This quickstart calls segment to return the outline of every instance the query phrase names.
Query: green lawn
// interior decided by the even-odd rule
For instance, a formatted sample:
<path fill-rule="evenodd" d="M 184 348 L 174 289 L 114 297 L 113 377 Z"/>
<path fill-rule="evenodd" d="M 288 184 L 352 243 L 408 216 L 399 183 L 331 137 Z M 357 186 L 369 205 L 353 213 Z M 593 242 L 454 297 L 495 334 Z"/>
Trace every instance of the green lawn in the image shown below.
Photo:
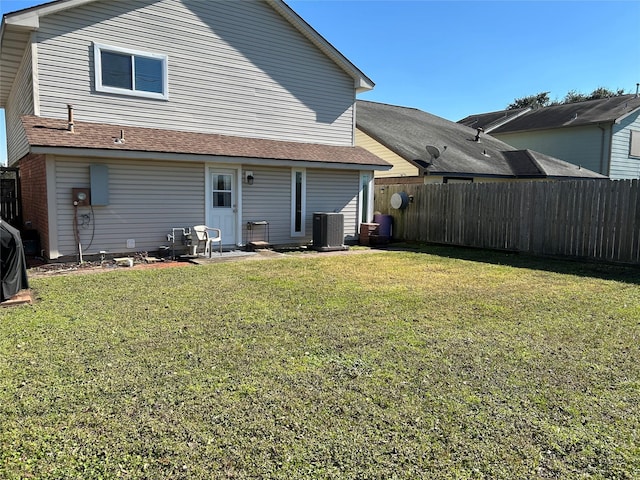
<path fill-rule="evenodd" d="M 0 478 L 137 478 L 168 479 L 191 478 L 316 478 L 383 479 L 640 478 L 640 270 L 539 260 L 491 252 L 430 248 L 422 252 L 388 252 L 344 256 L 294 255 L 282 259 L 140 271 L 120 270 L 107 273 L 31 279 L 37 302 L 32 306 L 0 310 Z"/>

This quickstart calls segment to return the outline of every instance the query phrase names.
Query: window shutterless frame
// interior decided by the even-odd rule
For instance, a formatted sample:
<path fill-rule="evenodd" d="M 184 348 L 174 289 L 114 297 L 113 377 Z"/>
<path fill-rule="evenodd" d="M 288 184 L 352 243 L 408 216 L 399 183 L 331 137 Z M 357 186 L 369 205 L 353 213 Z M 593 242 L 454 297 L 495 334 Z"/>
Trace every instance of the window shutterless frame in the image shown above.
<path fill-rule="evenodd" d="M 169 99 L 168 86 L 168 56 L 164 55 L 110 46 L 94 42 L 94 64 L 95 86 L 96 91 L 110 93 L 165 100 Z"/>
<path fill-rule="evenodd" d="M 291 236 L 294 237 L 305 236 L 306 206 L 306 169 L 293 169 L 291 172 Z"/>
<path fill-rule="evenodd" d="M 372 221 L 373 215 L 373 178 L 374 176 L 372 172 L 360 172 L 360 189 L 358 202 L 359 204 L 359 223 L 367 223 Z"/>
<path fill-rule="evenodd" d="M 630 144 L 629 157 L 640 157 L 640 131 L 632 130 L 630 132 Z"/>

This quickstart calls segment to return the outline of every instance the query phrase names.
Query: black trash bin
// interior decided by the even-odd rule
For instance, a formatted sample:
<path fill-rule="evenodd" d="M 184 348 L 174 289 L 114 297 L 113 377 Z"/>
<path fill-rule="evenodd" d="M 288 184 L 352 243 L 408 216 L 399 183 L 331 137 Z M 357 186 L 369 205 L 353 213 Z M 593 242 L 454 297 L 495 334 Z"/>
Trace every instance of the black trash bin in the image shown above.
<path fill-rule="evenodd" d="M 21 290 L 29 288 L 27 274 L 27 270 L 23 244 L 21 238 L 19 231 L 0 219 L 0 301 L 4 301 L 8 300 L 20 292 Z"/>

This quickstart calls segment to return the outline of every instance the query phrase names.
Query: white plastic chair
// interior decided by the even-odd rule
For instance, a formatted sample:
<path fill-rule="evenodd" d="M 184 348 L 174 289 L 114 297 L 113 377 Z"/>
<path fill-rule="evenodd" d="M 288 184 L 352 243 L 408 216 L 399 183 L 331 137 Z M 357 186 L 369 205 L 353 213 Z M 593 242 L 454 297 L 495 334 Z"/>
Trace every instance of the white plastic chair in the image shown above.
<path fill-rule="evenodd" d="M 212 245 L 217 242 L 219 245 L 219 252 L 222 256 L 222 243 L 221 230 L 217 228 L 212 228 L 205 225 L 199 225 L 193 227 L 197 239 L 196 252 L 201 243 L 205 243 L 205 248 L 204 252 L 205 256 L 212 257 Z"/>

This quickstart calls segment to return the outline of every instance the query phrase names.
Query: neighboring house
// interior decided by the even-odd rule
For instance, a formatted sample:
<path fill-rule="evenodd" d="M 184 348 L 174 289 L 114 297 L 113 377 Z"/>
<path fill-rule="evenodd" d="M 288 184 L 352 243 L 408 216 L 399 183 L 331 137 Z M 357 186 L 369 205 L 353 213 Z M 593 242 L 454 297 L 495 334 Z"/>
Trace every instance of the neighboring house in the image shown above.
<path fill-rule="evenodd" d="M 50 259 L 75 256 L 81 247 L 85 254 L 155 251 L 165 243 L 172 228 L 203 224 L 221 228 L 225 246 L 242 246 L 248 239 L 248 222 L 269 222 L 270 244 L 307 244 L 312 240 L 313 212 L 342 212 L 346 240 L 357 238 L 360 218 L 371 218 L 373 171 L 390 168 L 386 162 L 354 144 L 355 94 L 373 88 L 373 82 L 280 0 L 208 1 L 178 0 L 136 0 L 120 1 L 62 0 L 4 15 L 0 33 L 0 105 L 6 112 L 9 165 L 20 167 L 24 223 L 39 232 L 44 255 Z M 74 195 L 89 192 L 89 202 Z"/>
<path fill-rule="evenodd" d="M 508 110 L 468 116 L 457 123 L 473 128 L 482 127 L 485 132 L 518 148 L 529 148 L 600 173 L 614 179 L 640 179 L 640 97 L 636 95 L 623 95 L 607 98 L 552 106 L 535 109 Z"/>
<path fill-rule="evenodd" d="M 531 150 L 517 150 L 511 146 L 482 132 L 430 114 L 417 109 L 365 101 L 357 101 L 357 120 L 356 143 L 392 164 L 393 169 L 376 172 L 376 183 L 433 183 L 529 180 L 593 179 L 606 177 L 591 171 Z"/>

